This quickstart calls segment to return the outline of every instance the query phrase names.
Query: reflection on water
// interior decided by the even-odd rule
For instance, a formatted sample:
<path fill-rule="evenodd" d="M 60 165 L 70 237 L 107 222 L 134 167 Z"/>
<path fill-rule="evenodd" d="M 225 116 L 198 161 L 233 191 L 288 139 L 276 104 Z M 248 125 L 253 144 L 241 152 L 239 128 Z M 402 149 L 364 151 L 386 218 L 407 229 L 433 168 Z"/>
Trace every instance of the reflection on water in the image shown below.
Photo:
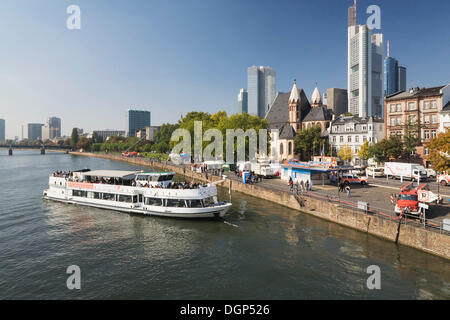
<path fill-rule="evenodd" d="M 36 156 L 34 151 L 16 151 L 13 157 L 0 157 L 0 298 L 85 298 L 180 299 L 363 299 L 450 299 L 450 274 L 448 261 L 407 247 L 401 246 L 264 201 L 233 192 L 233 206 L 225 220 L 207 221 L 177 220 L 126 214 L 118 212 L 41 200 L 42 191 L 47 185 L 48 174 L 55 170 L 70 170 L 82 168 L 101 169 L 149 169 L 129 165 L 125 163 L 59 154 Z M 66 267 L 73 264 L 79 265 L 82 271 L 82 291 L 71 291 L 66 288 Z M 367 267 L 374 264 L 380 266 L 382 274 L 382 290 L 369 291 L 366 287 Z M 221 198 L 228 200 L 227 189 L 219 191 Z"/>

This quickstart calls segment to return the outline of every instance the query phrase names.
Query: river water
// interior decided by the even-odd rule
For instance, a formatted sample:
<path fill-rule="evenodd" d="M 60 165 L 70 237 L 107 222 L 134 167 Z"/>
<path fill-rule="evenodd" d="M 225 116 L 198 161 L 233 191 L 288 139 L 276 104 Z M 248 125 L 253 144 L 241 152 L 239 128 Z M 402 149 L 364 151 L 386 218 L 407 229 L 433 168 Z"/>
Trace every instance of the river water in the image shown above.
<path fill-rule="evenodd" d="M 450 261 L 405 246 L 401 246 L 258 199 L 233 192 L 233 206 L 224 221 L 193 221 L 131 215 L 117 212 L 64 204 L 42 200 L 42 190 L 48 186 L 48 175 L 55 170 L 94 169 L 148 169 L 108 160 L 51 153 L 41 156 L 38 151 L 15 151 L 12 157 L 7 156 L 7 150 L 0 149 L 0 299 L 284 299 L 450 299 Z M 72 264 L 81 268 L 81 290 L 69 290 L 66 285 L 67 275 L 66 270 Z M 372 265 L 379 266 L 381 271 L 381 290 L 368 290 L 366 283 L 368 277 L 367 268 Z M 229 200 L 227 190 L 220 190 L 221 199 Z"/>

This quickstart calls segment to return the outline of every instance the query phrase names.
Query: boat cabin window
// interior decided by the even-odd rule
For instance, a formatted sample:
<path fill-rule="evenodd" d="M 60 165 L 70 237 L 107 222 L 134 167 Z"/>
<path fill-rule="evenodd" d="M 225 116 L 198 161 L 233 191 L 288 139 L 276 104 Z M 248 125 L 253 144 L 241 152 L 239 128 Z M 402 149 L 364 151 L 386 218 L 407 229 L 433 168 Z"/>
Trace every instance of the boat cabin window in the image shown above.
<path fill-rule="evenodd" d="M 107 193 L 103 193 L 103 199 L 106 200 L 110 200 L 115 201 L 115 194 Z"/>
<path fill-rule="evenodd" d="M 153 198 L 145 197 L 145 205 L 158 206 L 163 206 L 162 199 L 160 198 Z"/>
<path fill-rule="evenodd" d="M 143 199 L 143 195 L 141 194 L 139 194 L 139 202 L 142 203 Z"/>
<path fill-rule="evenodd" d="M 72 193 L 73 196 L 82 197 L 87 197 L 87 191 L 77 190 L 73 190 Z"/>
<path fill-rule="evenodd" d="M 118 195 L 118 201 L 120 202 L 124 202 L 131 203 L 132 201 L 132 196 L 130 195 Z"/>
<path fill-rule="evenodd" d="M 166 206 L 169 207 L 186 207 L 186 203 L 185 200 L 179 199 L 167 199 L 166 202 Z"/>
<path fill-rule="evenodd" d="M 94 199 L 102 199 L 102 193 L 96 192 L 94 192 Z"/>
<path fill-rule="evenodd" d="M 138 197 L 139 196 L 135 195 L 133 197 L 133 203 L 137 203 L 138 201 Z"/>
<path fill-rule="evenodd" d="M 171 181 L 173 179 L 173 175 L 160 175 L 158 178 L 158 180 L 159 182 L 164 181 Z"/>
<path fill-rule="evenodd" d="M 197 200 L 188 200 L 189 202 L 189 206 L 192 208 L 202 208 L 203 206 L 202 201 L 199 199 L 195 199 Z"/>

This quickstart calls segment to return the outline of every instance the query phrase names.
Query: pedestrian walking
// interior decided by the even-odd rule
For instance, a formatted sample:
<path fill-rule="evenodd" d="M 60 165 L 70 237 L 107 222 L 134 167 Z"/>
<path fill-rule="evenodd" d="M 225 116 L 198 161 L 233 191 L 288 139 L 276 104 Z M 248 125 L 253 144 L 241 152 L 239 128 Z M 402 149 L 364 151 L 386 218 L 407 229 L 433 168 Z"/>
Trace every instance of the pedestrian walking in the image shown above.
<path fill-rule="evenodd" d="M 345 189 L 347 193 L 347 196 L 349 199 L 351 194 L 350 187 L 348 184 L 345 188 Z"/>
<path fill-rule="evenodd" d="M 293 181 L 291 176 L 289 179 L 290 192 L 291 191 L 292 193 L 293 189 Z"/>
<path fill-rule="evenodd" d="M 343 192 L 344 190 L 344 182 L 341 181 L 339 184 L 339 188 L 338 192 Z"/>

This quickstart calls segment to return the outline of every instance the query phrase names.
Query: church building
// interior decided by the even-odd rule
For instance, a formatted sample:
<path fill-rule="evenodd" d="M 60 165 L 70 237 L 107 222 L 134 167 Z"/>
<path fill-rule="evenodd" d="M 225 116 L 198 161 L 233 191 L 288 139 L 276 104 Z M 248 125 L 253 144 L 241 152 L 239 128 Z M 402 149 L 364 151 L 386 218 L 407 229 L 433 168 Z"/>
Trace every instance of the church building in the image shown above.
<path fill-rule="evenodd" d="M 327 109 L 322 103 L 321 96 L 317 86 L 314 91 L 310 103 L 303 89 L 298 89 L 295 80 L 290 93 L 279 93 L 271 107 L 267 113 L 266 118 L 269 123 L 269 130 L 271 130 L 271 138 L 270 157 L 281 161 L 295 158 L 295 147 L 294 143 L 295 137 L 301 130 L 310 128 L 315 125 L 320 125 L 323 132 L 327 130 L 332 119 L 331 110 Z"/>

